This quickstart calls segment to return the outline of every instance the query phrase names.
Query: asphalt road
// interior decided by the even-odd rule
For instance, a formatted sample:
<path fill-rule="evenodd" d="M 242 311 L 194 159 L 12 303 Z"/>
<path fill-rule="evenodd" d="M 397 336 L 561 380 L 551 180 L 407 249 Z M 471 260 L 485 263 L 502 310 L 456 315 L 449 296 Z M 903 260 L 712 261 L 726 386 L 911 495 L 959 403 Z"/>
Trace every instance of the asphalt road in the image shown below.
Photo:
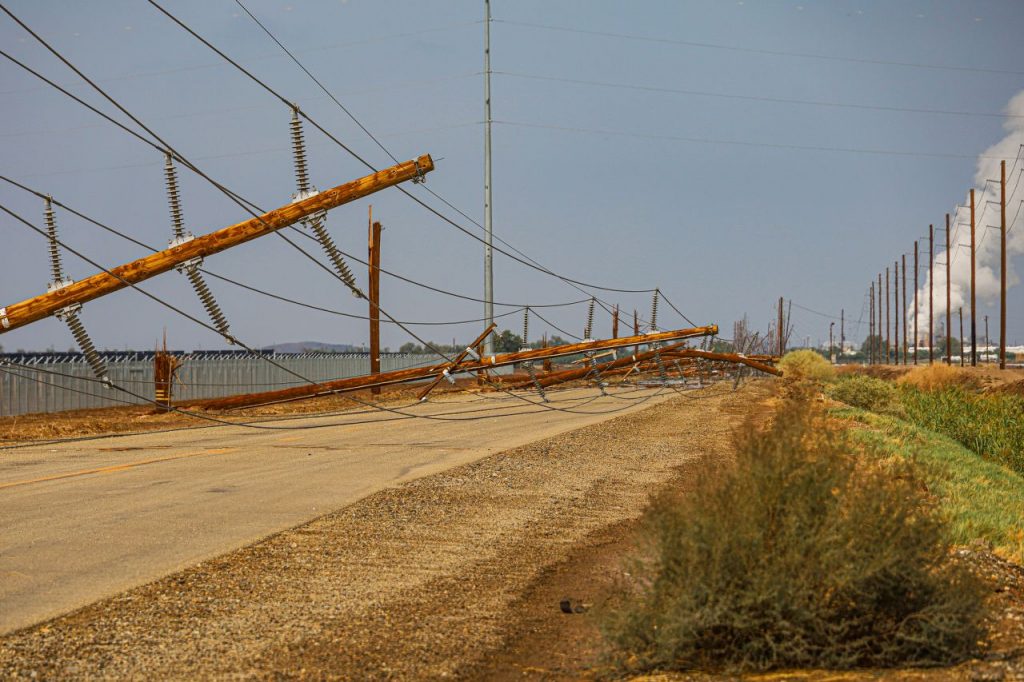
<path fill-rule="evenodd" d="M 0 451 L 0 634 L 32 625 L 323 515 L 383 488 L 480 459 L 493 453 L 594 423 L 662 401 L 673 392 L 621 390 L 601 398 L 593 388 L 551 393 L 552 405 L 572 412 L 550 410 L 506 396 L 481 397 L 462 394 L 409 408 L 407 412 L 441 419 L 406 418 L 378 412 L 261 422 L 274 430 L 230 426 L 105 438 Z"/>

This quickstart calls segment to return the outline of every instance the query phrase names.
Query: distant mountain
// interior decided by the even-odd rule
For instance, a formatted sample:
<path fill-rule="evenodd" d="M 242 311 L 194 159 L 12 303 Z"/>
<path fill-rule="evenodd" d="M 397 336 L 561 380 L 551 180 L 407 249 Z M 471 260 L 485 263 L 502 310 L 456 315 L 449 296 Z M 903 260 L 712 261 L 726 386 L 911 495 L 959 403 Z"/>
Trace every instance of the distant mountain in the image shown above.
<path fill-rule="evenodd" d="M 282 343 L 267 347 L 263 350 L 273 350 L 280 353 L 326 352 L 350 352 L 359 350 L 359 347 L 348 344 L 335 344 L 312 341 L 305 341 L 301 342 L 292 342 Z"/>

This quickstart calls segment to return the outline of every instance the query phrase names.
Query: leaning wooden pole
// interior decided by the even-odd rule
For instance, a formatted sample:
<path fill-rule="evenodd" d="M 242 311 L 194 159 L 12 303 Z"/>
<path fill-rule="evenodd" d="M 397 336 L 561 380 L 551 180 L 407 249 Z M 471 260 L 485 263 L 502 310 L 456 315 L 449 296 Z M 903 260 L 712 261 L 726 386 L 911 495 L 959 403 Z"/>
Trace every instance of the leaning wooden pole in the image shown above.
<path fill-rule="evenodd" d="M 406 181 L 420 178 L 435 167 L 429 154 L 419 157 L 321 192 L 315 195 L 242 222 L 189 240 L 178 245 L 59 288 L 45 294 L 0 308 L 0 334 L 45 318 L 69 306 L 93 300 L 171 270 L 194 259 L 207 257 L 289 226 L 319 212 L 329 210 Z"/>

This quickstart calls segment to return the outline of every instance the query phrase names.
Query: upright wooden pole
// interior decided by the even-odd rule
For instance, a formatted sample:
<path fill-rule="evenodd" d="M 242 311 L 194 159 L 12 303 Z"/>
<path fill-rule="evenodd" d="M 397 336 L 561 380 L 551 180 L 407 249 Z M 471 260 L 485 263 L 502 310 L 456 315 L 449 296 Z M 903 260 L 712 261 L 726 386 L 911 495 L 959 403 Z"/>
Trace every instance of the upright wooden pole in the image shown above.
<path fill-rule="evenodd" d="M 617 303 L 614 308 L 612 324 L 612 338 L 618 338 L 619 324 L 619 307 Z"/>
<path fill-rule="evenodd" d="M 872 281 L 869 287 L 869 333 L 867 346 L 868 364 L 873 365 L 875 361 L 875 325 L 874 282 Z"/>
<path fill-rule="evenodd" d="M 900 317 L 899 294 L 899 277 L 898 262 L 894 262 L 894 267 L 893 282 L 894 286 L 893 295 L 893 305 L 894 315 L 893 319 L 894 335 L 894 357 L 896 366 L 900 364 L 900 326 L 899 321 Z"/>
<path fill-rule="evenodd" d="M 907 320 L 907 307 L 906 284 L 907 279 L 906 274 L 906 255 L 902 253 L 902 306 L 903 314 L 902 318 L 903 336 L 903 363 L 905 367 L 908 363 L 907 355 L 908 351 Z"/>
<path fill-rule="evenodd" d="M 890 308 L 890 275 L 889 268 L 886 266 L 885 273 L 885 357 L 884 364 L 891 364 Z"/>
<path fill-rule="evenodd" d="M 945 214 L 946 226 L 946 300 L 946 327 L 947 365 L 952 365 L 951 356 L 951 338 L 952 334 L 951 313 L 951 255 L 952 257 L 951 243 L 950 214 Z"/>
<path fill-rule="evenodd" d="M 919 285 L 919 245 L 916 240 L 914 243 L 914 263 L 913 267 L 914 273 L 914 316 L 913 320 L 914 336 L 913 344 L 914 348 L 914 354 L 913 361 L 914 365 L 918 365 L 918 349 L 919 345 L 918 330 L 919 306 L 919 297 L 918 293 Z"/>
<path fill-rule="evenodd" d="M 780 297 L 778 303 L 777 321 L 778 341 L 778 354 L 780 358 L 785 355 L 785 327 L 784 310 L 783 306 L 784 304 L 783 297 Z"/>
<path fill-rule="evenodd" d="M 878 348 L 876 354 L 876 364 L 883 364 L 887 362 L 882 348 L 884 341 L 882 334 L 882 329 L 883 298 L 881 272 L 878 276 L 878 285 L 876 290 L 877 300 L 877 308 L 876 308 L 878 319 L 876 329 Z"/>
<path fill-rule="evenodd" d="M 844 350 L 845 344 L 845 334 L 844 313 L 844 309 L 841 309 L 840 322 L 840 363 L 841 361 Z"/>
<path fill-rule="evenodd" d="M 963 342 L 964 338 L 963 322 L 962 305 L 958 309 L 959 318 L 959 322 L 960 348 L 960 365 L 962 368 L 965 364 L 964 346 Z"/>
<path fill-rule="evenodd" d="M 975 285 L 976 265 L 975 214 L 975 191 L 972 187 L 970 191 L 970 242 L 971 276 L 970 292 L 971 302 L 971 365 L 976 367 L 977 363 L 976 312 L 976 296 Z"/>
<path fill-rule="evenodd" d="M 934 226 L 930 224 L 929 229 L 929 322 L 928 337 L 929 359 L 929 365 L 933 364 L 934 360 L 933 344 L 934 338 L 934 321 L 933 314 L 934 292 Z"/>
<path fill-rule="evenodd" d="M 1005 159 L 1001 163 L 1001 181 L 1000 188 L 1001 198 L 1000 202 L 1001 214 L 1001 233 L 1000 304 L 1000 335 L 999 358 L 999 369 L 1006 370 L 1006 303 L 1007 277 L 1006 240 L 1007 234 L 1006 211 L 1006 168 Z"/>
<path fill-rule="evenodd" d="M 379 292 L 381 256 L 380 252 L 382 227 L 380 222 L 374 222 L 370 205 L 368 219 L 368 250 L 369 288 L 368 292 L 369 312 L 370 375 L 377 375 L 381 372 L 380 351 L 380 321 Z M 377 396 L 381 390 L 380 385 L 372 387 L 372 393 Z"/>

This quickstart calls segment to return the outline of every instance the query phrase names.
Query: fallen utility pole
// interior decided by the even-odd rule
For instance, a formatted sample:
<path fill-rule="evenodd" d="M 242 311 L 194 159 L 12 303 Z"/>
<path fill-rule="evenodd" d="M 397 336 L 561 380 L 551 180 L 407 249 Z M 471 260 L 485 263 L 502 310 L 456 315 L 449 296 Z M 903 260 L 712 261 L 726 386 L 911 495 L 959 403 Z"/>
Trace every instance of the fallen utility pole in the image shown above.
<path fill-rule="evenodd" d="M 467 355 L 473 354 L 479 360 L 476 349 L 483 344 L 497 326 L 498 325 L 492 321 L 485 330 L 470 344 L 462 351 L 436 376 L 432 382 L 417 395 L 417 399 L 421 401 L 425 400 L 427 396 L 437 385 L 444 377 L 454 383 L 454 374 L 458 372 L 458 368 Z M 376 388 L 379 393 L 379 386 Z"/>
<path fill-rule="evenodd" d="M 392 371 L 379 374 L 341 379 L 299 386 L 273 391 L 177 403 L 182 406 L 192 406 L 210 409 L 232 409 L 371 388 L 376 385 L 387 385 L 434 378 L 450 367 L 449 361 L 431 366 Z M 622 347 L 672 341 L 695 337 L 718 335 L 718 325 L 700 327 L 645 334 L 615 339 L 591 341 L 487 356 L 459 365 L 458 372 L 470 373 L 526 361 L 541 360 Z"/>
<path fill-rule="evenodd" d="M 416 180 L 435 168 L 430 155 L 423 155 L 417 159 L 404 162 L 274 210 L 259 216 L 183 242 L 175 246 L 56 289 L 48 293 L 0 309 L 0 334 L 48 317 L 69 306 L 90 301 L 169 271 L 180 265 L 215 254 L 294 224 L 311 215 L 332 209 L 409 180 Z"/>
<path fill-rule="evenodd" d="M 737 353 L 719 353 L 686 348 L 681 344 L 674 344 L 655 351 L 648 351 L 587 367 L 561 371 L 538 377 L 536 383 L 531 379 L 509 384 L 514 388 L 525 388 L 538 384 L 542 387 L 548 387 L 557 384 L 584 378 L 593 373 L 602 373 L 636 364 L 655 358 L 659 353 L 666 358 L 696 358 L 742 364 L 776 376 L 782 376 L 782 372 L 771 365 Z"/>

